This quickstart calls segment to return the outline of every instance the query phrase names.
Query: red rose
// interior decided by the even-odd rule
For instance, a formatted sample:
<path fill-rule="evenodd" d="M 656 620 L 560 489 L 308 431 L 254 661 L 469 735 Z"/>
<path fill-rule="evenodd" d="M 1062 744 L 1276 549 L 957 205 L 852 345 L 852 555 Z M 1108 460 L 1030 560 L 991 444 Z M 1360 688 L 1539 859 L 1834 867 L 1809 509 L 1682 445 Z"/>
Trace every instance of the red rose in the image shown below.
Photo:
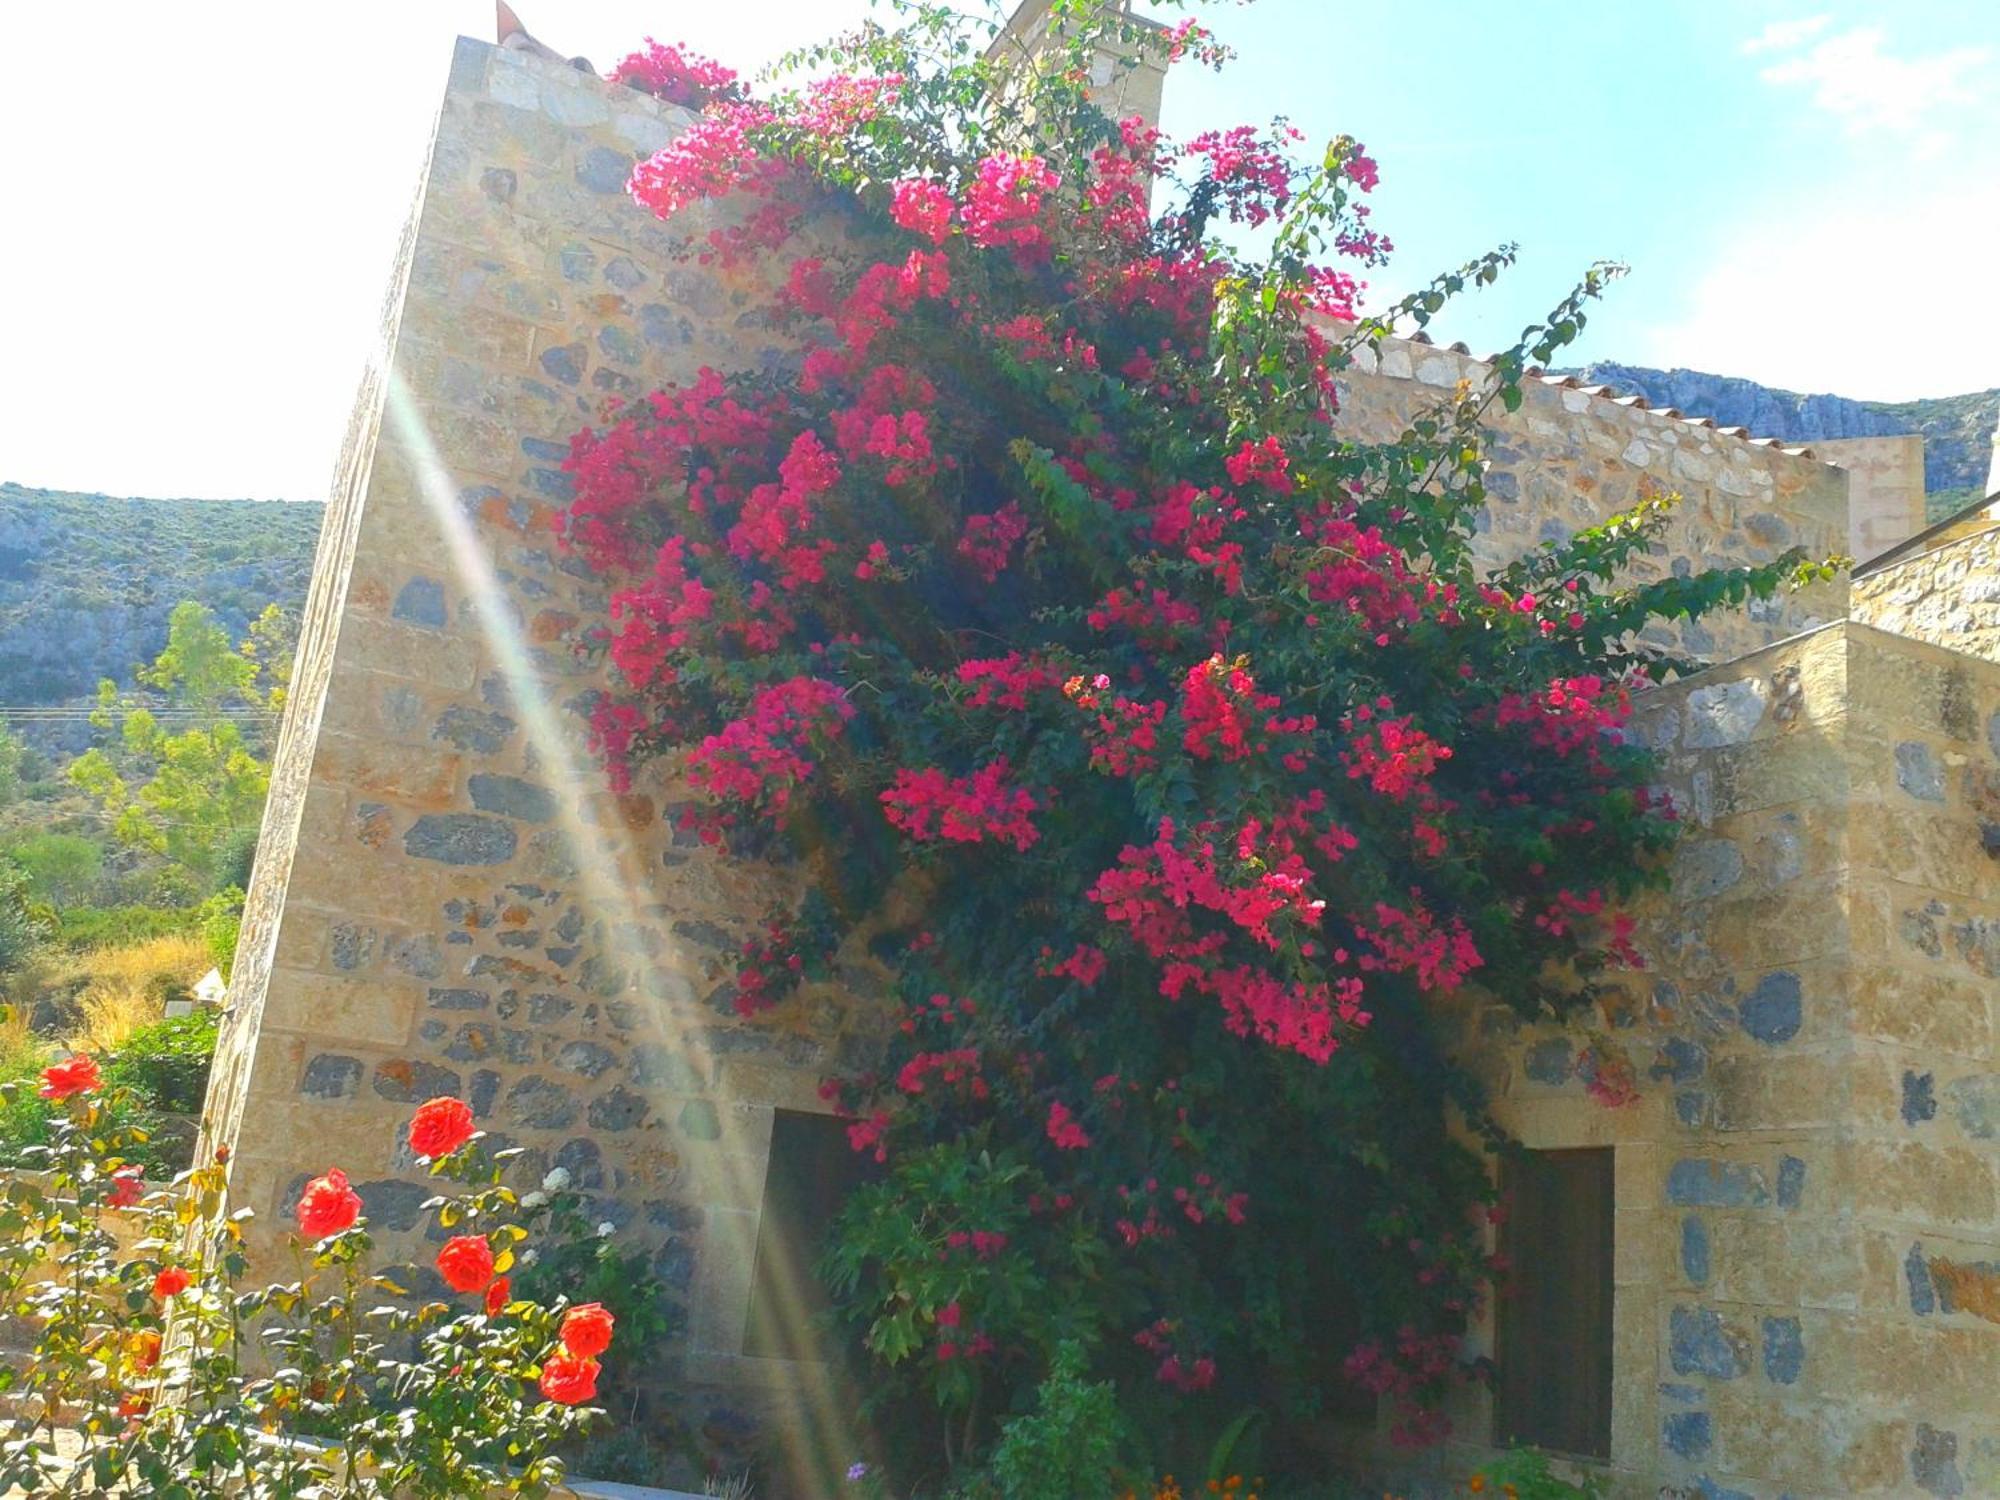
<path fill-rule="evenodd" d="M 157 1273 L 153 1287 L 153 1295 L 160 1300 L 169 1299 L 187 1289 L 193 1283 L 189 1271 L 177 1266 L 167 1266 Z"/>
<path fill-rule="evenodd" d="M 542 1394 L 549 1400 L 567 1405 L 574 1405 L 593 1400 L 596 1396 L 596 1382 L 601 1368 L 595 1359 L 575 1358 L 555 1353 L 544 1362 L 539 1387 Z"/>
<path fill-rule="evenodd" d="M 567 1353 L 579 1359 L 589 1359 L 603 1353 L 611 1344 L 615 1317 L 600 1304 L 591 1303 L 576 1306 L 567 1311 L 560 1327 L 559 1337 Z"/>
<path fill-rule="evenodd" d="M 332 1168 L 324 1176 L 311 1180 L 306 1186 L 296 1208 L 297 1219 L 302 1233 L 309 1239 L 318 1240 L 353 1227 L 362 1209 L 362 1200 L 350 1186 L 348 1177 L 340 1169 Z"/>
<path fill-rule="evenodd" d="M 158 1332 L 149 1330 L 141 1333 L 130 1344 L 131 1359 L 135 1369 L 141 1372 L 149 1371 L 157 1365 L 162 1349 L 162 1337 Z"/>
<path fill-rule="evenodd" d="M 511 1292 L 510 1278 L 503 1276 L 496 1279 L 487 1289 L 485 1304 L 486 1312 L 489 1317 L 498 1316 L 510 1300 Z"/>
<path fill-rule="evenodd" d="M 118 1170 L 113 1174 L 111 1188 L 106 1201 L 108 1206 L 121 1209 L 136 1206 L 141 1200 L 143 1193 L 143 1169 L 135 1167 Z"/>
<path fill-rule="evenodd" d="M 39 1094 L 42 1098 L 54 1101 L 64 1100 L 76 1094 L 95 1092 L 101 1087 L 102 1082 L 96 1062 L 90 1056 L 79 1054 L 60 1063 L 52 1065 L 43 1071 Z"/>
<path fill-rule="evenodd" d="M 493 1279 L 496 1259 L 485 1236 L 461 1235 L 447 1241 L 437 1254 L 436 1265 L 445 1282 L 456 1292 L 475 1292 L 483 1290 Z"/>
<path fill-rule="evenodd" d="M 117 1415 L 127 1418 L 135 1418 L 145 1415 L 150 1409 L 151 1402 L 149 1397 L 135 1393 L 124 1396 L 121 1400 L 117 1409 Z"/>
<path fill-rule="evenodd" d="M 451 1155 L 465 1145 L 474 1133 L 473 1114 L 468 1104 L 456 1098 L 445 1096 L 429 1100 L 418 1108 L 409 1128 L 409 1145 L 415 1155 L 435 1159 Z"/>

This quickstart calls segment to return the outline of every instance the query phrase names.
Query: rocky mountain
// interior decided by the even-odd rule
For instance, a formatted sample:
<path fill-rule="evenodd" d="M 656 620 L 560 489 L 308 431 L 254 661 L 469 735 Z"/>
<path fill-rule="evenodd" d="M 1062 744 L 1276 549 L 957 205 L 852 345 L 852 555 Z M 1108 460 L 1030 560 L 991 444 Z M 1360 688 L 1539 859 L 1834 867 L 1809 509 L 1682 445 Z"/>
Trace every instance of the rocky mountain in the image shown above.
<path fill-rule="evenodd" d="M 297 610 L 304 599 L 323 507 L 317 503 L 136 499 L 38 489 L 0 482 L 0 707 L 31 707 L 71 703 L 91 694 L 102 677 L 130 685 L 136 666 L 155 657 L 166 641 L 168 614 L 182 599 L 208 604 L 236 638 L 273 601 Z M 74 737 L 38 725 L 34 738 L 53 749 Z"/>
<path fill-rule="evenodd" d="M 1765 386 L 1749 380 L 1684 369 L 1662 370 L 1603 361 L 1572 372 L 1591 383 L 1601 383 L 1724 425 L 1748 427 L 1754 434 L 1804 443 L 1825 439 L 1921 433 L 1925 437 L 1926 483 L 1931 518 L 1938 519 L 1981 497 L 1987 476 L 1996 424 L 2000 424 L 2000 388 L 1957 396 L 1898 403 L 1869 402 L 1827 394 L 1805 394 Z"/>

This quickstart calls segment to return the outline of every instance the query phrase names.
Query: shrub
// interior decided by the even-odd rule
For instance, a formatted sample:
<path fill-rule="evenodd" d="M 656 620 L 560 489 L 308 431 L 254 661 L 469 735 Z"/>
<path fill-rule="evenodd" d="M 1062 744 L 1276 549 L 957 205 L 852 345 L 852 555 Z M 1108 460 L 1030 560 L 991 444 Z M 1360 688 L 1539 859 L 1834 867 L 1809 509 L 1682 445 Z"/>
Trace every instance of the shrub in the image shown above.
<path fill-rule="evenodd" d="M 105 1066 L 106 1079 L 129 1090 L 147 1109 L 190 1117 L 200 1113 L 218 1037 L 220 1011 L 203 1005 L 184 1015 L 160 1019 L 132 1031 Z"/>
<path fill-rule="evenodd" d="M 64 948 L 81 953 L 103 948 L 126 947 L 156 938 L 182 935 L 195 931 L 202 924 L 201 907 L 124 905 L 109 907 L 72 907 L 56 912 L 54 941 Z"/>
<path fill-rule="evenodd" d="M 450 1299 L 411 1303 L 397 1285 L 373 1273 L 364 1204 L 337 1170 L 308 1185 L 298 1207 L 297 1280 L 268 1286 L 249 1284 L 243 1212 L 228 1212 L 225 1167 L 208 1162 L 151 1191 L 128 1171 L 136 1141 L 87 1057 L 46 1069 L 39 1092 L 50 1096 L 49 1143 L 25 1154 L 37 1172 L 0 1179 L 0 1310 L 29 1335 L 31 1348 L 0 1350 L 0 1381 L 13 1397 L 0 1421 L 0 1492 L 38 1494 L 109 1490 L 205 1500 L 272 1500 L 304 1494 L 373 1500 L 551 1494 L 564 1474 L 553 1448 L 582 1432 L 593 1415 L 599 1351 L 611 1332 L 598 1317 L 587 1344 L 564 1308 L 513 1295 L 506 1277 L 525 1232 L 516 1219 L 517 1196 L 501 1182 L 510 1153 L 489 1156 L 471 1131 L 430 1167 L 442 1191 L 435 1204 L 439 1229 L 452 1235 L 438 1261 L 461 1291 Z M 141 1232 L 129 1249 L 107 1218 L 107 1209 L 134 1210 Z M 56 1438 L 56 1410 L 81 1453 Z M 0 1090 L 11 1105 L 27 1091 L 18 1081 Z M 332 1435 L 323 1443 L 297 1440 L 306 1431 Z"/>
<path fill-rule="evenodd" d="M 1000 1500 L 1099 1500 L 1117 1490 L 1115 1479 L 1124 1433 L 1114 1388 L 1109 1382 L 1088 1383 L 1084 1378 L 1085 1362 L 1081 1348 L 1072 1341 L 1059 1347 L 1048 1375 L 1037 1387 L 1033 1411 L 1004 1423 L 990 1461 L 991 1483 Z"/>

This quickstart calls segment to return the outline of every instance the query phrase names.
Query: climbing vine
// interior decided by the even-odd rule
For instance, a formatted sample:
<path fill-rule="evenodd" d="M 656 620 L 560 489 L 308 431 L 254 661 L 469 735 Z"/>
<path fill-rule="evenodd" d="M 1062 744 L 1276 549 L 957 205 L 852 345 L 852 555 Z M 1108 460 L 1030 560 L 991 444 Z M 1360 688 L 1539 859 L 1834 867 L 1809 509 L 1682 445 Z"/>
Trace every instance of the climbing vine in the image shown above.
<path fill-rule="evenodd" d="M 1489 1284 L 1487 1173 L 1450 1118 L 1482 1128 L 1478 1093 L 1442 1052 L 1426 1003 L 1474 984 L 1530 1016 L 1585 1001 L 1604 966 L 1634 962 L 1621 910 L 1673 836 L 1672 811 L 1648 793 L 1649 757 L 1618 734 L 1637 688 L 1675 665 L 1637 635 L 1647 623 L 1765 596 L 1822 568 L 1801 558 L 1631 587 L 1617 579 L 1669 517 L 1668 495 L 1494 571 L 1476 564 L 1471 537 L 1486 500 L 1484 418 L 1579 332 L 1611 269 L 1601 268 L 1494 362 L 1486 385 L 1446 393 L 1391 442 L 1358 442 L 1337 420 L 1340 377 L 1354 353 L 1509 265 L 1502 248 L 1367 317 L 1362 278 L 1391 251 L 1368 212 L 1377 163 L 1346 136 L 1311 157 L 1284 122 L 1173 140 L 1091 102 L 1095 59 L 1225 62 L 1201 26 L 1153 27 L 1097 0 L 1056 0 L 1049 45 L 1022 56 L 949 7 L 911 0 L 898 21 L 793 58 L 814 81 L 758 96 L 716 65 L 655 44 L 619 76 L 701 113 L 632 177 L 632 197 L 685 233 L 685 254 L 766 281 L 771 319 L 797 350 L 784 369 L 700 376 L 617 409 L 573 440 L 564 543 L 611 586 L 600 638 L 620 686 L 594 709 L 594 738 L 616 785 L 656 760 L 699 792 L 701 837 L 743 857 L 797 856 L 811 880 L 804 916 L 777 915 L 746 950 L 737 1008 L 761 1016 L 842 943 L 868 943 L 896 969 L 901 998 L 878 1065 L 825 1085 L 881 1177 L 852 1197 L 824 1265 L 888 1396 L 918 1399 L 953 1462 L 979 1451 L 1070 1340 L 1118 1384 L 1137 1428 L 1163 1444 L 1185 1406 L 1311 1415 L 1355 1389 L 1391 1400 L 1400 1439 L 1438 1436 L 1437 1396 L 1465 1372 L 1458 1335 Z"/>

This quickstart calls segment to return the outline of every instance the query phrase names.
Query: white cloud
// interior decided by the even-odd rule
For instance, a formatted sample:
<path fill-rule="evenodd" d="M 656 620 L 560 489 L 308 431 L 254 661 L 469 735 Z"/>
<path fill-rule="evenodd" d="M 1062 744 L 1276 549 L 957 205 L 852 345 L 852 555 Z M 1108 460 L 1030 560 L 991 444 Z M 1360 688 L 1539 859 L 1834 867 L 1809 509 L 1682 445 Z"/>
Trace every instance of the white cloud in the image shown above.
<path fill-rule="evenodd" d="M 1945 133 L 1932 127 L 1932 117 L 1939 109 L 1975 102 L 1977 96 L 1964 77 L 1983 66 L 1991 55 L 1985 47 L 1958 47 L 1927 56 L 1897 57 L 1881 51 L 1885 33 L 1878 27 L 1858 27 L 1820 41 L 1803 53 L 1771 64 L 1761 71 L 1762 80 L 1777 86 L 1809 85 L 1814 106 L 1842 118 L 1851 134 L 1882 130 L 1920 136 L 1931 151 L 1945 143 Z"/>
<path fill-rule="evenodd" d="M 1771 50 L 1788 50 L 1809 39 L 1825 28 L 1831 18 L 1826 13 L 1794 20 L 1771 22 L 1758 35 L 1743 42 L 1740 49 L 1744 54 L 1754 54 Z"/>
<path fill-rule="evenodd" d="M 1989 251 L 2000 242 L 2000 169 L 1988 167 L 1912 191 L 1826 200 L 1800 195 L 1766 205 L 1759 218 L 1741 226 L 1695 283 L 1679 318 L 1643 330 L 1626 357 L 1642 365 L 1681 366 L 1744 377 L 1802 392 L 1830 392 L 1860 399 L 1899 400 L 1961 393 L 2000 386 L 2000 298 L 1990 290 Z"/>

